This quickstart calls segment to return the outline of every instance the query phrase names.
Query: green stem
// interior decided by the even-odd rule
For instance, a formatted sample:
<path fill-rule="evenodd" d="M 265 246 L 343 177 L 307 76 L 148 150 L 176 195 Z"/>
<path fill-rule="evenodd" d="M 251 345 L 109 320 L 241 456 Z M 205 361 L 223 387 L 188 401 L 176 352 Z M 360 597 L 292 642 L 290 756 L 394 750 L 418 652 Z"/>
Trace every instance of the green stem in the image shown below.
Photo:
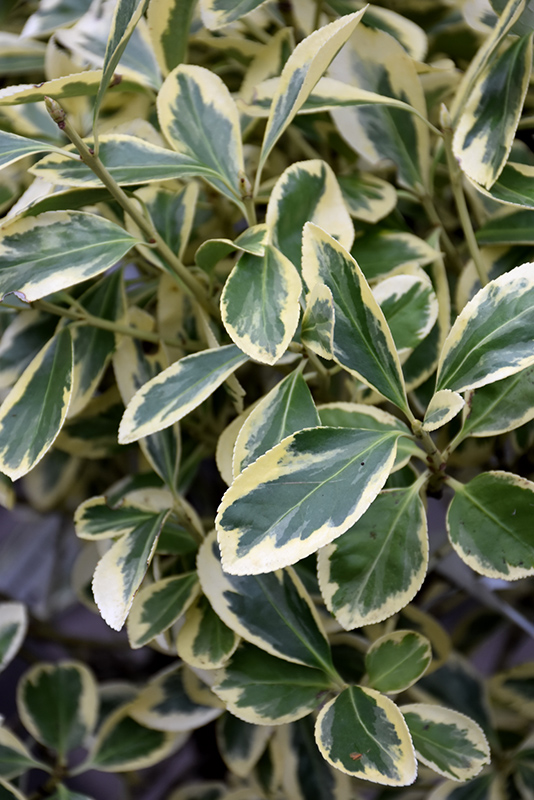
<path fill-rule="evenodd" d="M 141 213 L 104 166 L 99 157 L 95 155 L 71 125 L 64 111 L 58 103 L 50 98 L 45 98 L 47 110 L 76 148 L 82 160 L 100 180 L 123 209 L 132 219 L 146 238 L 149 244 L 153 244 L 170 267 L 169 274 L 177 279 L 180 286 L 190 295 L 207 311 L 218 318 L 218 310 L 215 305 L 210 302 L 202 286 L 189 272 L 160 235 L 150 221 Z"/>
<path fill-rule="evenodd" d="M 420 200 L 431 224 L 435 226 L 439 231 L 440 239 L 444 250 L 448 260 L 455 273 L 460 274 L 463 268 L 463 266 L 456 249 L 445 229 L 434 204 L 432 197 L 428 194 L 421 194 Z"/>
<path fill-rule="evenodd" d="M 474 263 L 481 285 L 485 286 L 489 280 L 486 268 L 479 248 L 471 221 L 462 184 L 462 175 L 452 149 L 452 141 L 453 133 L 449 118 L 444 126 L 443 133 L 444 146 L 452 190 L 461 224 L 469 251 Z M 443 114 L 443 118 L 448 115 Z"/>

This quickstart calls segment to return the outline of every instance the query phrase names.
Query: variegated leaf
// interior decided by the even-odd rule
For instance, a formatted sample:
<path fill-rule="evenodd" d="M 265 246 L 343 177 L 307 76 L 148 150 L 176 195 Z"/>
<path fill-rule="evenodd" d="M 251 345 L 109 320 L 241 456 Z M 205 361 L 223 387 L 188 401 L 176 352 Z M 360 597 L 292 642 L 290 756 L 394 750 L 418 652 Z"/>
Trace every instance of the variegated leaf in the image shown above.
<path fill-rule="evenodd" d="M 468 717 L 456 711 L 434 705 L 420 704 L 401 706 L 401 711 L 409 728 L 418 760 L 445 777 L 460 782 L 467 781 L 475 777 L 490 760 L 490 752 L 488 743 L 481 727 Z"/>
<path fill-rule="evenodd" d="M 39 153 L 48 152 L 63 154 L 64 150 L 52 144 L 31 139 L 1 130 L 0 131 L 0 168 L 4 167 L 22 158 Z"/>
<path fill-rule="evenodd" d="M 366 13 L 365 22 L 366 26 L 384 31 L 395 38 L 415 61 L 424 61 L 428 47 L 427 37 L 423 29 L 408 18 L 388 8 L 372 5 Z"/>
<path fill-rule="evenodd" d="M 428 560 L 428 544 L 426 514 L 416 486 L 386 491 L 381 493 L 367 512 L 354 526 L 335 542 L 319 552 L 318 573 L 321 592 L 328 608 L 344 628 L 348 630 L 379 622 L 398 612 L 410 602 L 419 590 L 425 578 Z"/>
<path fill-rule="evenodd" d="M 105 496 L 97 496 L 84 501 L 77 509 L 74 516 L 74 522 L 77 536 L 82 539 L 90 541 L 101 539 L 113 538 L 130 533 L 140 524 L 146 522 L 154 517 L 154 512 L 148 508 L 122 501 L 117 507 L 112 507 Z"/>
<path fill-rule="evenodd" d="M 21 103 L 32 103 L 43 101 L 47 96 L 59 101 L 66 98 L 93 95 L 97 93 L 102 77 L 102 70 L 92 70 L 76 73 L 37 84 L 30 84 L 10 85 L 0 90 L 0 107 L 4 106 L 17 105 Z"/>
<path fill-rule="evenodd" d="M 470 178 L 488 189 L 494 184 L 503 169 L 512 145 L 529 83 L 532 61 L 532 36 L 527 36 L 514 41 L 496 58 L 492 59 L 484 71 L 478 76 L 456 125 L 453 141 L 453 152 L 462 169 Z"/>
<path fill-rule="evenodd" d="M 0 34 L 0 70 L 6 77 L 11 74 L 18 75 L 25 73 L 44 72 L 46 47 L 44 43 L 20 36 L 3 30 Z M 2 21 L 5 25 L 6 15 L 9 15 L 10 9 L 5 3 L 2 8 Z"/>
<path fill-rule="evenodd" d="M 392 336 L 384 316 L 370 289 L 364 276 L 358 265 L 346 250 L 326 233 L 312 223 L 306 223 L 303 238 L 303 276 L 310 290 L 319 282 L 324 283 L 332 293 L 335 313 L 334 330 L 334 359 L 344 367 L 403 409 L 407 408 L 407 403 L 400 364 Z"/>
<path fill-rule="evenodd" d="M 356 522 L 373 501 L 384 484 L 395 460 L 398 432 L 373 432 L 321 427 L 304 430 L 287 437 L 243 471 L 225 494 L 219 508 L 216 523 L 225 571 L 238 575 L 259 574 L 293 564 L 337 538 Z"/>
<path fill-rule="evenodd" d="M 28 625 L 26 607 L 20 602 L 0 602 L 0 672 L 14 659 L 25 637 Z"/>
<path fill-rule="evenodd" d="M 221 298 L 221 314 L 226 330 L 234 342 L 251 358 L 262 363 L 273 364 L 280 359 L 290 343 L 298 323 L 300 310 L 299 301 L 302 287 L 298 273 L 291 261 L 272 245 L 266 245 L 263 257 L 254 256 L 247 253 L 243 254 L 227 279 Z"/>
<path fill-rule="evenodd" d="M 346 15 L 314 32 L 299 44 L 288 59 L 282 72 L 279 84 L 272 101 L 264 137 L 256 179 L 258 184 L 264 163 L 276 142 L 293 119 L 318 81 L 339 51 L 351 36 L 363 15 L 365 8 L 355 13 Z"/>
<path fill-rule="evenodd" d="M 245 778 L 254 767 L 264 751 L 268 740 L 271 735 L 272 731 L 268 726 L 250 724 L 227 712 L 221 716 L 217 722 L 216 731 L 219 751 L 225 763 L 231 772 L 240 777 Z"/>
<path fill-rule="evenodd" d="M 306 221 L 311 221 L 325 230 L 343 246 L 348 250 L 352 246 L 354 235 L 354 228 L 334 173 L 326 162 L 318 160 L 311 160 L 293 164 L 282 173 L 271 193 L 266 214 L 266 223 L 272 243 L 301 271 L 302 229 Z"/>
<path fill-rule="evenodd" d="M 236 576 L 223 572 L 215 535 L 211 534 L 200 547 L 198 558 L 198 574 L 202 589 L 222 620 L 239 635 L 257 647 L 279 658 L 327 671 L 332 670 L 330 650 L 320 621 L 314 606 L 303 585 L 293 570 L 282 570 L 259 576 Z M 266 615 L 264 611 L 267 598 L 270 605 L 278 610 L 276 616 Z"/>
<path fill-rule="evenodd" d="M 101 217 L 89 213 L 73 212 L 48 212 L 35 216 L 8 222 L 3 226 L 0 236 L 0 257 L 2 264 L 0 271 L 0 294 L 3 298 L 7 293 L 14 292 L 29 302 L 94 277 L 112 266 L 134 246 L 137 240 L 118 226 Z"/>
<path fill-rule="evenodd" d="M 447 516 L 447 525 L 451 543 L 462 559 L 475 571 L 486 576 L 508 580 L 516 580 L 534 574 L 534 540 L 532 536 L 531 509 L 534 505 L 534 483 L 508 472 L 494 471 L 480 474 L 464 485 L 455 481 L 451 483 L 455 491 Z"/>
<path fill-rule="evenodd" d="M 372 230 L 363 236 L 356 239 L 352 248 L 351 253 L 358 262 L 368 281 L 385 278 L 390 273 L 415 264 L 421 267 L 428 265 L 439 256 L 438 251 L 424 240 L 410 233 L 402 232 L 376 231 Z"/>
<path fill-rule="evenodd" d="M 497 673 L 491 678 L 490 685 L 491 694 L 500 704 L 513 710 L 530 720 L 534 719 L 534 702 L 533 698 L 534 676 L 534 669 L 532 660 Z"/>
<path fill-rule="evenodd" d="M 85 0 L 45 0 L 45 2 L 40 3 L 38 8 L 30 15 L 26 21 L 22 32 L 22 36 L 27 37 L 38 37 L 44 34 L 48 34 L 53 33 L 56 28 L 67 26 L 73 23 L 83 14 L 86 9 L 86 4 Z"/>
<path fill-rule="evenodd" d="M 0 777 L 8 780 L 18 776 L 26 772 L 30 769 L 40 769 L 49 772 L 50 767 L 34 758 L 26 746 L 10 731 L 4 727 L 0 727 Z"/>
<path fill-rule="evenodd" d="M 483 386 L 518 372 L 534 363 L 534 346 L 532 336 L 534 321 L 534 264 L 528 263 L 512 270 L 487 284 L 465 307 L 457 318 L 443 346 L 438 367 L 436 390 L 446 388 L 457 391 Z"/>
<path fill-rule="evenodd" d="M 56 316 L 31 309 L 30 310 L 18 313 L 4 331 L 0 341 L 0 388 L 6 388 L 12 385 L 41 349 L 52 337 L 58 324 Z"/>
<path fill-rule="evenodd" d="M 233 456 L 233 474 L 237 475 L 260 456 L 287 436 L 303 428 L 319 426 L 321 422 L 309 389 L 302 375 L 301 370 L 297 368 L 276 385 L 256 406 L 244 422 L 236 439 Z"/>
<path fill-rule="evenodd" d="M 428 800 L 472 800 L 473 797 L 477 800 L 509 800 L 503 784 L 502 776 L 497 775 L 492 771 L 488 771 L 473 779 L 464 785 L 460 786 L 454 781 L 445 781 L 439 784 L 429 795 Z"/>
<path fill-rule="evenodd" d="M 194 601 L 198 593 L 198 581 L 195 572 L 162 579 L 143 589 L 135 596 L 128 618 L 127 627 L 130 646 L 134 649 L 140 648 L 165 631 L 185 612 Z"/>
<path fill-rule="evenodd" d="M 203 351 L 184 358 L 170 366 L 154 378 L 143 385 L 128 404 L 119 429 L 119 441 L 124 444 L 137 440 L 171 425 L 185 416 L 207 398 L 240 366 L 249 359 L 234 344 Z"/>
<path fill-rule="evenodd" d="M 162 731 L 183 732 L 190 731 L 203 726 L 222 714 L 221 708 L 206 705 L 202 705 L 195 702 L 188 696 L 184 684 L 183 665 L 177 667 L 173 665 L 152 679 L 140 693 L 137 698 L 129 707 L 129 714 L 139 723 L 152 729 Z"/>
<path fill-rule="evenodd" d="M 204 176 L 212 185 L 239 205 L 242 209 L 240 180 L 244 173 L 244 168 L 239 117 L 234 101 L 222 80 L 214 73 L 202 67 L 191 65 L 180 65 L 173 70 L 166 79 L 158 95 L 158 116 L 162 130 L 177 153 L 202 169 L 211 171 L 211 177 Z M 218 136 L 213 136 L 215 130 Z"/>
<path fill-rule="evenodd" d="M 462 438 L 468 436 L 481 437 L 497 435 L 518 428 L 534 418 L 534 365 L 504 379 L 477 389 L 468 400 L 468 411 L 462 430 Z"/>
<path fill-rule="evenodd" d="M 325 705 L 318 715 L 315 732 L 318 747 L 325 759 L 336 768 L 352 776 L 390 786 L 404 786 L 413 783 L 417 774 L 417 765 L 409 731 L 398 708 L 391 700 L 371 689 L 355 686 L 351 686 Z"/>
<path fill-rule="evenodd" d="M 124 535 L 110 547 L 98 563 L 93 578 L 92 587 L 95 601 L 105 622 L 115 630 L 120 630 L 123 626 L 137 592 L 153 556 L 158 539 L 169 512 L 162 511 L 157 516 L 151 515 L 151 518 L 138 524 L 131 532 Z"/>
<path fill-rule="evenodd" d="M 423 273 L 424 278 L 420 275 L 397 275 L 384 279 L 373 289 L 373 293 L 383 312 L 391 332 L 401 360 L 405 360 L 410 353 L 431 331 L 438 317 L 438 302 L 430 280 Z"/>
<path fill-rule="evenodd" d="M 0 777 L 0 789 L 2 793 L 5 800 L 27 800 L 27 795 L 22 794 L 17 787 L 6 781 Z"/>
<path fill-rule="evenodd" d="M 65 421 L 71 397 L 72 387 L 73 358 L 72 341 L 68 330 L 63 330 L 46 345 L 31 362 L 13 387 L 0 408 L 0 470 L 14 481 L 29 472 L 43 457 L 55 441 Z"/>
<path fill-rule="evenodd" d="M 334 347 L 333 337 L 335 322 L 334 302 L 331 290 L 323 283 L 315 283 L 306 299 L 306 308 L 302 318 L 301 329 L 301 343 L 318 355 L 328 360 L 333 359 Z"/>
<path fill-rule="evenodd" d="M 152 45 L 162 71 L 165 75 L 185 60 L 190 27 L 196 4 L 196 0 L 150 0 L 147 13 L 147 19 Z"/>
<path fill-rule="evenodd" d="M 200 11 L 203 23 L 210 30 L 217 30 L 239 19 L 257 8 L 263 4 L 266 0 L 238 0 L 238 3 L 233 0 L 200 0 Z"/>
<path fill-rule="evenodd" d="M 500 213 L 491 217 L 477 230 L 476 235 L 477 240 L 480 245 L 491 245 L 489 246 L 514 244 L 521 245 L 534 245 L 534 213 L 530 210 L 521 210 L 503 209 L 506 213 Z"/>
<path fill-rule="evenodd" d="M 366 223 L 375 224 L 392 212 L 397 202 L 397 196 L 394 186 L 390 183 L 370 173 L 362 173 L 358 175 L 340 176 L 338 180 L 346 205 L 351 216 Z"/>
<path fill-rule="evenodd" d="M 415 631 L 397 630 L 380 637 L 374 641 L 367 652 L 365 661 L 370 686 L 378 691 L 386 693 L 396 693 L 405 690 L 418 681 L 428 668 L 432 659 L 432 651 L 430 643 L 425 637 Z"/>
<path fill-rule="evenodd" d="M 334 108 L 331 113 L 341 135 L 355 151 L 373 163 L 385 158 L 393 161 L 397 168 L 400 184 L 414 188 L 426 185 L 429 165 L 429 133 L 427 125 L 415 116 L 397 108 L 381 106 Z M 339 79 L 363 89 L 403 101 L 425 117 L 426 105 L 422 88 L 414 63 L 400 44 L 385 32 L 360 25 L 351 38 L 350 43 L 340 54 L 331 66 L 330 73 L 333 78 Z"/>
<path fill-rule="evenodd" d="M 465 401 L 460 394 L 445 389 L 437 392 L 432 397 L 425 413 L 423 424 L 423 429 L 427 431 L 434 431 L 451 421 L 462 409 L 465 405 Z"/>
<path fill-rule="evenodd" d="M 282 660 L 266 653 L 249 644 L 243 644 L 234 655 L 229 663 L 220 672 L 213 690 L 223 701 L 230 712 L 242 720 L 257 725 L 272 725 L 288 723 L 307 715 L 317 707 L 324 692 L 331 687 L 330 679 L 321 670 Z"/>
<path fill-rule="evenodd" d="M 55 664 L 38 664 L 25 673 L 19 682 L 17 689 L 17 706 L 22 721 L 27 730 L 41 743 L 57 752 L 61 757 L 82 744 L 86 736 L 92 732 L 97 720 L 98 705 L 97 686 L 93 675 L 83 664 L 73 661 L 62 661 Z"/>
<path fill-rule="evenodd" d="M 168 756 L 182 744 L 185 738 L 170 732 L 150 729 L 134 720 L 129 714 L 129 706 L 119 708 L 108 717 L 98 732 L 87 760 L 82 766 L 86 769 L 94 768 L 104 772 L 127 772 L 152 766 Z M 83 771 L 80 766 L 77 771 Z"/>
<path fill-rule="evenodd" d="M 179 657 L 192 667 L 202 669 L 216 669 L 224 665 L 229 659 L 239 644 L 240 638 L 232 629 L 227 626 L 213 609 L 205 597 L 200 597 L 198 601 L 188 610 L 185 616 L 185 621 L 178 633 L 176 645 Z"/>

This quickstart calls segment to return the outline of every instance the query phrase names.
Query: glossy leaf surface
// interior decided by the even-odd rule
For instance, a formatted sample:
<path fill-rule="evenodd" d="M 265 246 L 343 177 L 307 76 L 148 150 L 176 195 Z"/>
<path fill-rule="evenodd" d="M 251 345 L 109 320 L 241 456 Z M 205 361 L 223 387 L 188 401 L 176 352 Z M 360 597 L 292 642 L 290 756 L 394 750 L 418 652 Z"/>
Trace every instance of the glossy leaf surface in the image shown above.
<path fill-rule="evenodd" d="M 402 691 L 412 685 L 424 674 L 431 662 L 432 654 L 430 643 L 424 636 L 415 632 L 402 630 L 397 630 L 375 640 L 367 652 L 365 661 L 371 687 L 385 693 L 389 693 Z"/>

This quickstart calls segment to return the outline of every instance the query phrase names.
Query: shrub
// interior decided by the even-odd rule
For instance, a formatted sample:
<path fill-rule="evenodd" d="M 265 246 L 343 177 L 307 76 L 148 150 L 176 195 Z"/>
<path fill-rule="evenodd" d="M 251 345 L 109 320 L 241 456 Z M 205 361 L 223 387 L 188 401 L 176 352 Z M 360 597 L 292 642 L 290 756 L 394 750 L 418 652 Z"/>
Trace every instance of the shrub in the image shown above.
<path fill-rule="evenodd" d="M 214 723 L 227 781 L 195 784 L 160 797 L 324 800 L 362 797 L 531 799 L 534 795 L 533 664 L 526 662 L 533 627 L 526 613 L 534 565 L 532 456 L 534 396 L 534 157 L 529 148 L 533 13 L 526 1 L 401 0 L 366 6 L 354 0 L 231 3 L 218 0 L 99 0 L 4 4 L 0 60 L 7 84 L 0 91 L 0 163 L 4 168 L 0 238 L 0 385 L 0 487 L 3 506 L 35 508 L 40 518 L 73 519 L 80 546 L 67 603 L 75 596 L 143 653 L 99 660 L 80 636 L 72 640 L 30 608 L 30 629 L 21 655 L 35 661 L 19 678 L 13 730 L 0 728 L 0 798 L 88 799 L 82 776 L 89 771 L 134 773 L 188 747 L 192 731 Z M 0 654 L 7 665 L 24 642 L 28 620 L 23 584 L 0 607 Z M 42 649 L 42 638 L 58 640 L 51 659 Z M 446 510 L 447 539 L 438 514 Z M 486 684 L 469 661 L 485 669 Z"/>

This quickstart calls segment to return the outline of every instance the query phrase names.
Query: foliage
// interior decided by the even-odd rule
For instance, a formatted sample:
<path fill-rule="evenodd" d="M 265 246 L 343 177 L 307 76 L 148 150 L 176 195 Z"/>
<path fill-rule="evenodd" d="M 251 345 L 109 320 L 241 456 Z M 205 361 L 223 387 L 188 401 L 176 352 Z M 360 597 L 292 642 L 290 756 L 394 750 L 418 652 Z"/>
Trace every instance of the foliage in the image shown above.
<path fill-rule="evenodd" d="M 534 797 L 533 664 L 501 664 L 485 689 L 466 659 L 487 631 L 507 637 L 534 630 L 520 609 L 534 571 L 532 452 L 534 407 L 534 157 L 523 140 L 534 119 L 529 116 L 534 15 L 527 1 L 400 0 L 365 6 L 357 0 L 293 0 L 289 3 L 205 0 L 48 0 L 39 4 L 9 2 L 2 7 L 0 112 L 1 222 L 0 464 L 2 505 L 26 504 L 73 517 L 80 548 L 75 587 L 81 599 L 114 630 L 126 629 L 132 652 L 148 645 L 158 656 L 136 683 L 97 684 L 98 665 L 88 654 L 33 664 L 17 684 L 17 712 L 25 733 L 0 728 L 0 797 L 83 799 L 70 782 L 87 771 L 132 772 L 156 764 L 186 746 L 192 732 L 214 722 L 229 781 L 178 788 L 168 799 L 359 798 L 373 782 L 377 797 L 485 798 Z M 28 613 L 15 596 L 0 605 L 0 664 L 12 662 L 25 638 Z M 447 542 L 440 536 L 435 497 L 446 507 Z M 446 608 L 462 612 L 471 594 L 470 618 L 456 627 Z M 27 779 L 29 769 L 46 773 L 32 795 Z"/>

